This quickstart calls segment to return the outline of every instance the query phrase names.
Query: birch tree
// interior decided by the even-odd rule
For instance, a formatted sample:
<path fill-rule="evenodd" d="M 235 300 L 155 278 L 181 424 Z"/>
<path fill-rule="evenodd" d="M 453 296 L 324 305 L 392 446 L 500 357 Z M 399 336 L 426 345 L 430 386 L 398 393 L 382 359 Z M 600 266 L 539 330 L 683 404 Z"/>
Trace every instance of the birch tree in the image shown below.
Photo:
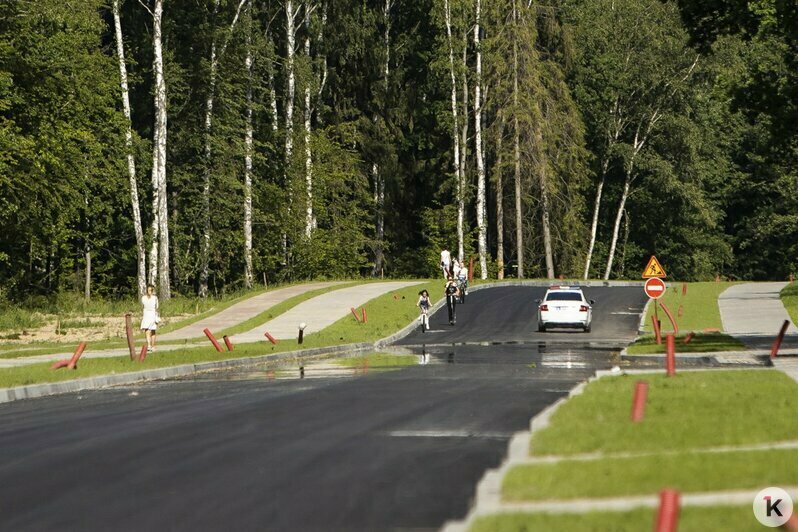
<path fill-rule="evenodd" d="M 252 38 L 252 2 L 247 0 L 245 56 L 246 82 L 245 132 L 244 157 L 244 221 L 243 225 L 244 239 L 244 256 L 245 260 L 244 283 L 245 288 L 249 289 L 253 287 L 254 274 L 252 253 L 253 249 L 252 232 L 252 175 L 254 144 L 253 109 L 253 61 Z"/>
<path fill-rule="evenodd" d="M 139 297 L 146 292 L 146 251 L 140 209 L 136 171 L 135 156 L 133 150 L 133 141 L 127 71 L 120 12 L 120 0 L 113 0 L 112 8 L 115 30 L 115 36 L 120 76 L 121 95 L 123 112 L 126 120 L 125 129 L 125 145 L 127 153 L 127 164 L 130 187 L 130 196 L 137 255 L 137 286 Z"/>
<path fill-rule="evenodd" d="M 295 57 L 296 51 L 297 19 L 302 8 L 299 4 L 295 9 L 293 0 L 286 0 L 285 4 L 286 24 L 286 58 L 285 67 L 286 83 L 284 164 L 285 168 L 284 181 L 288 197 L 287 212 L 289 220 L 291 216 L 293 199 L 293 189 L 291 177 L 291 169 L 293 158 L 294 136 L 294 110 L 296 86 Z M 288 233 L 284 228 L 283 237 L 283 248 L 284 262 L 288 264 L 289 251 L 288 246 Z"/>
<path fill-rule="evenodd" d="M 385 206 L 385 178 L 380 169 L 379 164 L 375 161 L 372 165 L 372 172 L 374 187 L 375 223 L 375 234 L 376 242 L 374 267 L 372 272 L 373 276 L 382 275 L 384 264 Z M 394 0 L 385 0 L 382 11 L 384 28 L 383 39 L 383 52 L 381 74 L 383 85 L 382 112 L 387 114 L 387 101 L 389 89 L 391 46 L 390 34 L 391 28 L 391 13 Z M 375 112 L 374 119 L 375 125 L 379 120 L 379 114 Z"/>
<path fill-rule="evenodd" d="M 482 280 L 487 279 L 487 231 L 486 208 L 486 181 L 482 140 L 482 58 L 480 46 L 480 24 L 481 0 L 476 0 L 476 14 L 474 30 L 474 41 L 476 58 L 474 111 L 475 119 L 475 149 L 477 173 L 477 198 L 476 202 L 478 235 L 478 247 L 481 275 Z"/>
<path fill-rule="evenodd" d="M 519 23 L 518 0 L 513 0 L 512 8 L 513 26 L 513 56 L 512 77 L 513 81 L 512 98 L 513 120 L 513 160 L 514 166 L 515 208 L 516 247 L 517 261 L 517 277 L 520 279 L 524 277 L 524 252 L 523 229 L 521 173 L 520 125 L 519 116 L 520 109 L 519 102 L 519 45 L 518 41 L 520 37 L 519 30 Z"/>
<path fill-rule="evenodd" d="M 201 258 L 198 296 L 205 298 L 208 293 L 209 263 L 211 236 L 210 201 L 211 176 L 213 164 L 212 155 L 213 112 L 219 62 L 224 56 L 231 35 L 239 19 L 242 7 L 247 0 L 240 0 L 232 21 L 224 36 L 218 54 L 216 32 L 214 31 L 211 40 L 209 81 L 206 99 L 204 123 L 204 148 L 205 166 L 203 176 L 202 205 L 203 231 L 201 241 Z M 212 16 L 213 22 L 217 18 L 220 6 L 220 0 L 214 0 L 214 6 Z"/>
<path fill-rule="evenodd" d="M 460 146 L 460 120 L 458 112 L 458 101 L 457 97 L 458 85 L 455 62 L 454 45 L 452 33 L 452 14 L 449 0 L 444 0 L 444 18 L 447 37 L 449 64 L 449 70 L 451 81 L 451 106 L 453 129 L 452 139 L 453 145 L 453 166 L 456 182 L 457 220 L 457 249 L 458 259 L 462 264 L 464 247 L 464 220 L 465 202 L 464 197 L 465 189 L 464 177 L 462 173 Z"/>
<path fill-rule="evenodd" d="M 141 4 L 149 12 L 153 19 L 153 60 L 155 124 L 153 134 L 153 160 L 152 169 L 153 207 L 152 240 L 150 254 L 150 284 L 157 284 L 160 297 L 167 299 L 171 297 L 170 268 L 170 251 L 167 194 L 166 154 L 167 140 L 167 100 L 162 39 L 163 0 L 154 0 L 153 10 L 141 0 Z"/>

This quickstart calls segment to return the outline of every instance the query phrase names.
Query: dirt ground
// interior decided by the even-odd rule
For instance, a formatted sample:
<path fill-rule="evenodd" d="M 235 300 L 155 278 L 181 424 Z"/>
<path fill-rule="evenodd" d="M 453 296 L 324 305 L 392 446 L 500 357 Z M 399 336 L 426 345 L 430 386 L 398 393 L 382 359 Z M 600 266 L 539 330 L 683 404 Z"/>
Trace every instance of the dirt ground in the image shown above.
<path fill-rule="evenodd" d="M 8 338 L 12 331 L 3 332 L 0 345 L 7 346 L 25 346 L 29 344 L 44 342 L 53 342 L 69 344 L 77 343 L 81 341 L 96 341 L 108 339 L 125 338 L 125 321 L 123 317 L 109 317 L 89 316 L 88 320 L 93 325 L 77 327 L 60 327 L 61 323 L 56 315 L 47 315 L 45 326 L 20 332 L 18 339 Z M 141 316 L 132 315 L 133 333 L 136 338 L 144 335 L 139 329 Z M 187 316 L 177 316 L 163 319 L 161 326 L 165 326 L 174 321 L 185 318 Z M 69 326 L 68 322 L 85 321 L 87 317 L 61 319 Z"/>

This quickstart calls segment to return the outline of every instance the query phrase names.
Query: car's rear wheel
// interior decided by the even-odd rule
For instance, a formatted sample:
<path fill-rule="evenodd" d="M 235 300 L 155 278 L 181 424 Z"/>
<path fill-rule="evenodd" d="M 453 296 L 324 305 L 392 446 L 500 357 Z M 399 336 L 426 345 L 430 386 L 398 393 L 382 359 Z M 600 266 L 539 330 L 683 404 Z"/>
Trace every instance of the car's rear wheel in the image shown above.
<path fill-rule="evenodd" d="M 584 332 L 586 333 L 590 333 L 591 331 L 591 325 L 586 325 L 584 328 Z"/>
<path fill-rule="evenodd" d="M 546 332 L 546 328 L 545 324 L 541 323 L 539 323 L 538 326 L 538 332 Z"/>

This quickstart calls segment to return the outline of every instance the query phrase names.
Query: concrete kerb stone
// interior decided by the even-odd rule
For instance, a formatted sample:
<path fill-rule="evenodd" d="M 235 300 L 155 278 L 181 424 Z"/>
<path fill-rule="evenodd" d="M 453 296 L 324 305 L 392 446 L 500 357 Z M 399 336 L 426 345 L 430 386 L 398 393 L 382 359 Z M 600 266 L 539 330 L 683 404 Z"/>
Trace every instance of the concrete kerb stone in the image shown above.
<path fill-rule="evenodd" d="M 252 357 L 188 364 L 117 374 L 84 378 L 55 383 L 38 384 L 6 388 L 0 388 L 0 403 L 102 388 L 113 386 L 134 384 L 146 381 L 159 380 L 191 375 L 203 371 L 236 367 L 248 367 L 270 362 L 276 362 L 293 358 L 297 360 L 347 353 L 361 353 L 375 348 L 373 343 L 358 343 L 270 354 Z"/>

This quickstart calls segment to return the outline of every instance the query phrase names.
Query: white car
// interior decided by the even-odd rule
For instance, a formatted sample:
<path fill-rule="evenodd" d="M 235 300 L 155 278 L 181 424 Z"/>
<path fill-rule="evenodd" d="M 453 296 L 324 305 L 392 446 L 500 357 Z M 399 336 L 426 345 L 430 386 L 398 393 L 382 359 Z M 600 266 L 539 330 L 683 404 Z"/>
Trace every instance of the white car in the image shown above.
<path fill-rule="evenodd" d="M 538 332 L 544 332 L 551 327 L 574 328 L 581 328 L 586 332 L 590 332 L 591 328 L 593 300 L 587 300 L 580 287 L 572 286 L 551 286 L 547 291 L 543 300 L 538 300 Z"/>

